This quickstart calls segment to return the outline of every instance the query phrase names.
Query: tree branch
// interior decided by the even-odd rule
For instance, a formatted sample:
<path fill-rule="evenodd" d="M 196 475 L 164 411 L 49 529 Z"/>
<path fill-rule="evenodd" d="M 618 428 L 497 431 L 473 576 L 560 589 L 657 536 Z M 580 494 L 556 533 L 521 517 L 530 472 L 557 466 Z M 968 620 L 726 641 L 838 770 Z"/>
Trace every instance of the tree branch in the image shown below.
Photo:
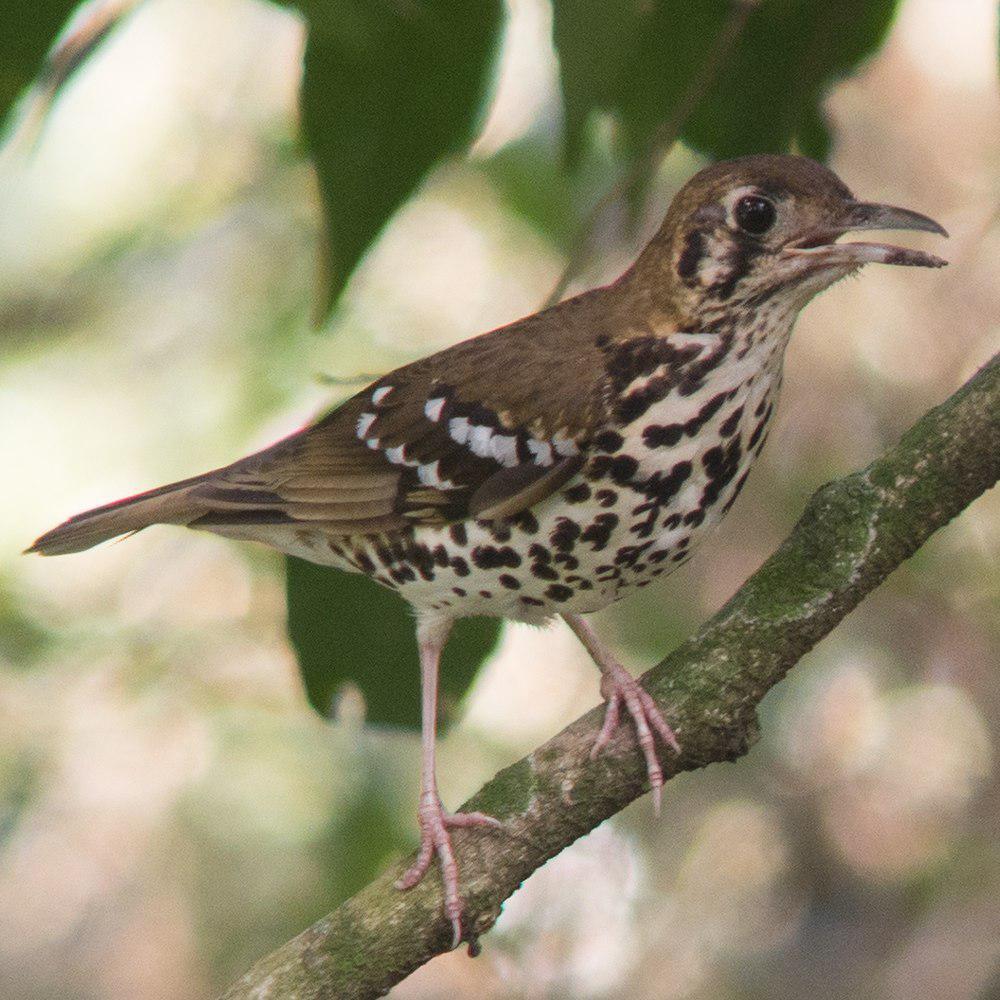
<path fill-rule="evenodd" d="M 643 684 L 668 714 L 684 749 L 680 757 L 664 753 L 665 776 L 742 756 L 757 738 L 756 707 L 764 695 L 814 645 L 939 528 L 997 482 L 1000 472 L 1000 353 L 948 400 L 922 417 L 891 450 L 863 470 L 818 489 L 788 539 L 700 631 L 644 676 Z M 596 707 L 542 746 L 492 779 L 462 809 L 483 810 L 503 819 L 507 833 L 455 831 L 468 924 L 478 935 L 492 927 L 506 898 L 540 865 L 645 792 L 645 767 L 630 727 L 623 727 L 602 755 L 591 761 L 589 753 L 604 711 Z M 452 930 L 442 912 L 438 879 L 430 878 L 406 894 L 392 888 L 407 862 L 400 862 L 331 913 L 259 962 L 225 993 L 225 1000 L 280 998 L 357 1000 L 378 996 L 449 945 Z"/>

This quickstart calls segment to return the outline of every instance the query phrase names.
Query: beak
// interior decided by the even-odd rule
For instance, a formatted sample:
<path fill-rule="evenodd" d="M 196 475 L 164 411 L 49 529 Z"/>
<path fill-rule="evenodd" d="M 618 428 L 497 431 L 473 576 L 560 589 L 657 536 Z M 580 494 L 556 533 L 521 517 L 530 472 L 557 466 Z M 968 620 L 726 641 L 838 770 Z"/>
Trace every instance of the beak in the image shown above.
<path fill-rule="evenodd" d="M 850 201 L 846 203 L 841 223 L 814 233 L 785 248 L 785 253 L 801 257 L 807 255 L 815 258 L 818 264 L 853 268 L 871 262 L 910 266 L 941 267 L 947 265 L 947 261 L 923 251 L 896 246 L 891 244 L 860 242 L 836 243 L 837 238 L 845 233 L 866 230 L 920 230 L 947 237 L 948 233 L 942 226 L 929 217 L 911 210 L 882 204 Z"/>

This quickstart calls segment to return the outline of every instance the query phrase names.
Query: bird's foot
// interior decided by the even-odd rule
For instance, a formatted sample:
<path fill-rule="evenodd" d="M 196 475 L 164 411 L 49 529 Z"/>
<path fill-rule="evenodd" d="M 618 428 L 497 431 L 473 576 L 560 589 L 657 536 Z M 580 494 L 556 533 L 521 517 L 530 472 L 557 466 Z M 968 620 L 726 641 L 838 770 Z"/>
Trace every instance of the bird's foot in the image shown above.
<path fill-rule="evenodd" d="M 421 797 L 418 815 L 421 832 L 421 842 L 417 857 L 414 863 L 395 884 L 397 889 L 404 890 L 411 888 L 420 882 L 428 870 L 435 854 L 439 857 L 444 896 L 444 910 L 453 927 L 453 937 L 452 948 L 457 947 L 462 939 L 462 902 L 459 893 L 458 867 L 448 830 L 458 828 L 484 827 L 496 830 L 502 829 L 502 823 L 495 818 L 479 812 L 459 813 L 446 813 L 436 792 L 424 792 Z"/>
<path fill-rule="evenodd" d="M 651 697 L 623 666 L 614 660 L 607 659 L 602 664 L 601 692 L 607 702 L 604 722 L 591 751 L 591 757 L 596 757 L 611 739 L 619 724 L 621 707 L 623 703 L 631 716 L 637 731 L 638 741 L 645 758 L 655 814 L 659 815 L 664 777 L 656 751 L 654 732 L 676 753 L 680 753 L 680 746 L 673 731 Z"/>

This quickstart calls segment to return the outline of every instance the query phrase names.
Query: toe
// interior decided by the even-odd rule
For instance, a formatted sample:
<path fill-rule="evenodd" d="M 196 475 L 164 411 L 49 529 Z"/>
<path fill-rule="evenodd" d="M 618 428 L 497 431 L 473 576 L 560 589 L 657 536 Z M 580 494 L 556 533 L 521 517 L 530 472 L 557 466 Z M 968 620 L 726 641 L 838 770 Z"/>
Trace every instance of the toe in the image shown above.
<path fill-rule="evenodd" d="M 461 813 L 445 814 L 443 820 L 446 827 L 451 828 L 464 828 L 485 827 L 490 829 L 499 830 L 503 829 L 503 825 L 500 820 L 481 812 Z"/>

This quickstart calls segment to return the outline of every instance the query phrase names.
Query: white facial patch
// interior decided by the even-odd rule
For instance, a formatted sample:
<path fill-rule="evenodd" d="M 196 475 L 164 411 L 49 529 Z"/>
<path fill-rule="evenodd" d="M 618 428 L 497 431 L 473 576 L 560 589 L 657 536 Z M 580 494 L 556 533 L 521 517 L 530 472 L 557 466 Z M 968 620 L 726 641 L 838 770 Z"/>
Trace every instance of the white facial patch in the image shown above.
<path fill-rule="evenodd" d="M 710 287 L 723 283 L 732 276 L 734 269 L 730 256 L 730 245 L 727 241 L 723 241 L 712 235 L 706 240 L 704 252 L 699 261 L 697 275 L 699 283 L 704 287 Z"/>

